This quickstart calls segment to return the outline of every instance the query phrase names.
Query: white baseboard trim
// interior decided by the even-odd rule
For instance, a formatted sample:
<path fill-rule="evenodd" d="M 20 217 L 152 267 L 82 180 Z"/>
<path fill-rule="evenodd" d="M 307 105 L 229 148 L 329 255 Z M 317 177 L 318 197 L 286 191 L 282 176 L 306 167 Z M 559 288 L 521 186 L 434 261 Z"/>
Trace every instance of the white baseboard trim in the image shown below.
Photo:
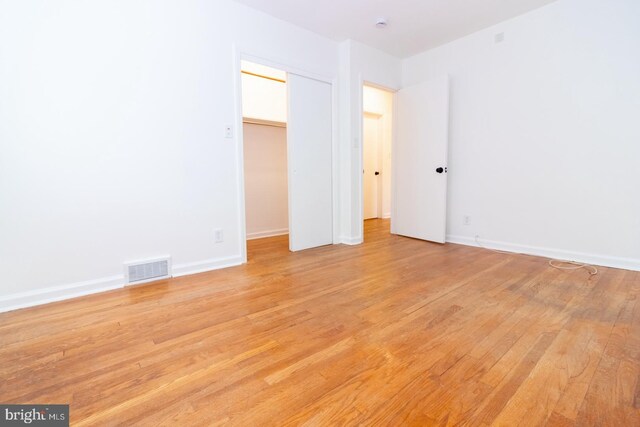
<path fill-rule="evenodd" d="M 383 213 L 382 218 L 383 219 L 389 219 L 391 218 L 391 214 L 390 212 L 388 213 Z"/>
<path fill-rule="evenodd" d="M 125 279 L 123 275 L 109 277 L 31 291 L 0 297 L 0 313 L 36 306 L 117 289 L 125 288 Z M 173 265 L 172 276 L 178 277 L 240 265 L 244 262 L 240 256 L 234 256 L 225 258 L 207 260 L 199 262 Z"/>
<path fill-rule="evenodd" d="M 283 229 L 271 230 L 260 232 L 251 233 L 247 234 L 247 240 L 251 240 L 269 237 L 272 237 L 284 235 L 288 234 L 288 227 Z"/>
<path fill-rule="evenodd" d="M 497 241 L 487 240 L 480 238 L 480 243 L 487 248 L 510 252 L 520 253 L 548 258 L 573 261 L 601 266 L 636 271 L 640 271 L 640 259 L 623 258 L 569 251 L 558 249 L 531 246 Z M 479 247 L 474 238 L 463 236 L 447 235 L 446 240 L 449 243 L 460 244 L 470 246 Z"/>
<path fill-rule="evenodd" d="M 172 272 L 172 277 L 180 277 L 210 271 L 241 265 L 243 261 L 241 256 L 233 256 L 231 257 L 213 259 L 192 263 L 173 265 Z"/>
<path fill-rule="evenodd" d="M 0 312 L 5 312 L 64 300 L 117 289 L 123 288 L 125 279 L 123 275 L 118 275 L 104 278 L 70 284 L 14 294 L 2 297 L 0 297 Z"/>
<path fill-rule="evenodd" d="M 358 245 L 363 243 L 363 238 L 362 236 L 356 237 L 350 237 L 342 236 L 344 237 L 340 237 L 340 239 L 339 243 L 349 245 Z"/>

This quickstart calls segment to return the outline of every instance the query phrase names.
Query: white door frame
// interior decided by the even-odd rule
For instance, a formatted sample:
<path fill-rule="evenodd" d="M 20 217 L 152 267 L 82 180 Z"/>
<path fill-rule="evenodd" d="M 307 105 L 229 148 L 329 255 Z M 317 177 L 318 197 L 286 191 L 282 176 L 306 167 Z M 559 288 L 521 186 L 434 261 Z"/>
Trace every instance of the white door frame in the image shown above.
<path fill-rule="evenodd" d="M 359 154 L 357 158 L 358 164 L 355 169 L 357 177 L 357 184 L 355 188 L 356 194 L 354 195 L 359 204 L 358 209 L 356 209 L 356 217 L 358 225 L 360 239 L 364 242 L 364 185 L 362 172 L 364 163 L 364 112 L 364 87 L 365 85 L 383 90 L 392 94 L 393 98 L 393 104 L 392 108 L 395 116 L 396 103 L 395 100 L 397 89 L 392 88 L 370 81 L 364 79 L 362 75 L 358 75 L 358 93 L 357 102 L 358 100 L 357 110 L 359 113 L 359 120 L 357 129 L 360 137 L 356 138 L 360 141 Z M 395 169 L 393 151 L 393 147 L 395 143 L 395 127 L 392 120 L 392 138 L 391 145 L 392 169 Z M 392 174 L 391 181 L 391 215 L 393 215 L 394 209 L 394 178 Z"/>
<path fill-rule="evenodd" d="M 337 163 L 338 145 L 338 91 L 337 78 L 324 76 L 297 68 L 285 61 L 268 58 L 249 49 L 233 45 L 233 64 L 235 96 L 235 120 L 237 172 L 237 190 L 238 198 L 237 202 L 238 216 L 238 225 L 242 263 L 247 263 L 247 249 L 246 226 L 244 169 L 244 145 L 242 99 L 241 61 L 245 60 L 327 83 L 332 86 L 332 210 L 333 244 L 337 244 L 339 240 L 338 231 L 339 217 L 338 206 L 338 175 L 339 166 Z M 287 140 L 287 149 L 290 144 Z"/>

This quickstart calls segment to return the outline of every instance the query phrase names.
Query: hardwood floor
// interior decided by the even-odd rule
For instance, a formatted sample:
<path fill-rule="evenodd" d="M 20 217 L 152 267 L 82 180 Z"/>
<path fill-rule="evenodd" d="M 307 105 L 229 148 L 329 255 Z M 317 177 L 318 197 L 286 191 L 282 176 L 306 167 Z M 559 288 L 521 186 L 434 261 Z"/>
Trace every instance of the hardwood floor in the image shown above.
<path fill-rule="evenodd" d="M 286 250 L 286 236 L 250 241 L 248 265 L 120 290 L 0 315 L 0 403 L 70 403 L 72 425 L 439 425 L 579 425 L 640 426 L 640 273 L 604 268 L 593 278 L 585 271 L 565 272 L 549 268 L 544 258 L 498 254 L 485 250 L 449 244 L 443 246 L 390 235 L 388 221 L 366 221 L 366 243 L 359 246 L 333 246 L 292 254 Z"/>

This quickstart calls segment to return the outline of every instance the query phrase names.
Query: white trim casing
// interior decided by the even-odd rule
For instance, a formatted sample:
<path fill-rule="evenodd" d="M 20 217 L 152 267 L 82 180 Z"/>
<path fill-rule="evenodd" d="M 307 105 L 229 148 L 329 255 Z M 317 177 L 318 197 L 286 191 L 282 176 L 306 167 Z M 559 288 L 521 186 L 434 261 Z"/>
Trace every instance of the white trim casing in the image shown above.
<path fill-rule="evenodd" d="M 340 169 L 339 154 L 340 147 L 339 142 L 339 93 L 338 78 L 336 77 L 331 80 L 332 88 L 332 189 L 333 193 L 332 197 L 333 223 L 333 244 L 339 244 L 340 220 L 340 198 L 339 171 Z"/>
<path fill-rule="evenodd" d="M 234 73 L 233 73 L 235 96 L 235 138 L 236 152 L 237 186 L 236 188 L 238 196 L 237 200 L 238 218 L 238 234 L 242 263 L 247 263 L 246 225 L 244 169 L 244 144 L 242 100 L 242 95 L 241 62 L 243 57 L 238 47 L 234 43 L 233 48 L 233 55 Z"/>
<path fill-rule="evenodd" d="M 356 180 L 355 191 L 357 205 L 355 210 L 356 224 L 356 235 L 351 238 L 352 241 L 359 240 L 364 243 L 364 194 L 363 181 L 364 155 L 364 87 L 365 81 L 362 73 L 358 73 L 357 79 L 356 96 L 355 102 L 356 106 L 357 116 L 356 126 L 354 126 L 354 141 L 357 141 L 356 163 L 355 167 L 356 175 Z M 350 111 L 350 120 L 354 119 L 352 111 Z"/>
<path fill-rule="evenodd" d="M 340 238 L 340 243 L 347 245 L 359 245 L 363 243 L 363 238 L 361 237 L 350 237 L 344 236 Z"/>

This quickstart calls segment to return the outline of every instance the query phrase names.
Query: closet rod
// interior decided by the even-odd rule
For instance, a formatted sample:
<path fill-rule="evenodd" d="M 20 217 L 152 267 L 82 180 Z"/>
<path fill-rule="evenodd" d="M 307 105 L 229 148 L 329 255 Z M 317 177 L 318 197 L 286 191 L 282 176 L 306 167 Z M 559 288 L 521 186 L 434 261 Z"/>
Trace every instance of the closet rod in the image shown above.
<path fill-rule="evenodd" d="M 243 70 L 242 69 L 241 73 L 270 80 L 283 83 L 286 83 L 286 80 L 278 79 L 280 78 L 271 77 L 255 73 Z"/>
<path fill-rule="evenodd" d="M 243 117 L 243 123 L 268 126 L 286 128 L 287 126 L 285 122 L 272 121 L 260 119 L 255 119 Z"/>

